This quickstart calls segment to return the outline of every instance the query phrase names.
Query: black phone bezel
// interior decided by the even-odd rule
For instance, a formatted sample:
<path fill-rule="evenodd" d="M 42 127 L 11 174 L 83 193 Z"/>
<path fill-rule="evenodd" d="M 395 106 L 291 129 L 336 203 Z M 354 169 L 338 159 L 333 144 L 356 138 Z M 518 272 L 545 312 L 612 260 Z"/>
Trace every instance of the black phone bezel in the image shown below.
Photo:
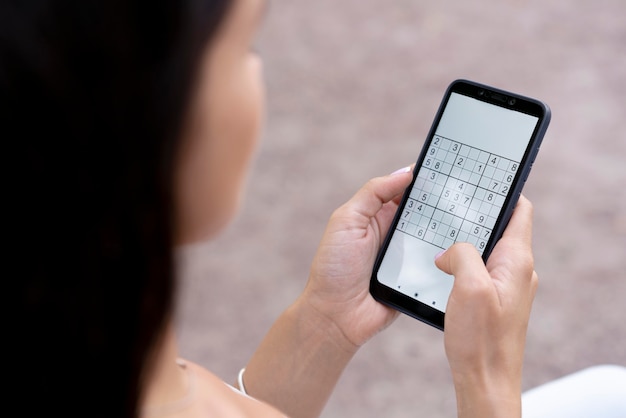
<path fill-rule="evenodd" d="M 445 313 L 425 304 L 381 283 L 377 279 L 377 274 L 404 207 L 415 182 L 419 171 L 452 93 L 458 93 L 494 105 L 538 117 L 539 118 L 520 164 L 520 169 L 511 185 L 511 189 L 505 200 L 501 213 L 494 227 L 490 238 L 483 253 L 483 262 L 487 260 L 492 250 L 506 228 L 533 164 L 550 121 L 551 115 L 550 108 L 541 101 L 468 80 L 459 79 L 451 83 L 445 93 L 416 163 L 411 184 L 407 188 L 402 199 L 384 242 L 380 249 L 374 266 L 370 283 L 370 292 L 376 300 L 432 326 L 440 330 L 444 330 Z"/>

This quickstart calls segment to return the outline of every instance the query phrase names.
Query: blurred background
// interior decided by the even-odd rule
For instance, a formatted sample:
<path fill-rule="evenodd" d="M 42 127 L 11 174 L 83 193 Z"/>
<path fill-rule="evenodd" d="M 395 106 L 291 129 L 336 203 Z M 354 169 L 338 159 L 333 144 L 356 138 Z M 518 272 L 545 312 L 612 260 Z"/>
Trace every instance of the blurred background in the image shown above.
<path fill-rule="evenodd" d="M 232 383 L 275 318 L 296 298 L 306 282 L 309 266 L 329 215 L 369 179 L 411 164 L 416 159 L 447 85 L 456 78 L 466 78 L 543 100 L 553 108 L 552 122 L 524 191 L 535 205 L 534 247 L 540 283 L 528 333 L 524 379 L 526 389 L 592 365 L 614 363 L 626 365 L 626 3 L 622 0 L 483 0 L 467 2 L 404 0 L 273 0 L 257 46 L 264 60 L 268 94 L 268 120 L 240 216 L 218 240 L 181 250 L 179 256 L 186 260 L 180 297 L 179 329 L 182 353 Z M 346 370 L 324 413 L 323 417 L 449 417 L 455 415 L 455 396 L 444 352 L 442 333 L 408 317 L 403 317 L 363 347 Z"/>

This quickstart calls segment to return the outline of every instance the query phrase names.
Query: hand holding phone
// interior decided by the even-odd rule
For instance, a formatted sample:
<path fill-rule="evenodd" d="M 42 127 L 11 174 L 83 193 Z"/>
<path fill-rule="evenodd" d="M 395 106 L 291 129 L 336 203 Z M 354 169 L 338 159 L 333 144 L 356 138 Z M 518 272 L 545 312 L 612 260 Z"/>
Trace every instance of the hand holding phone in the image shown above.
<path fill-rule="evenodd" d="M 532 238 L 532 204 L 521 195 L 509 224 L 485 265 L 476 250 L 469 244 L 455 245 L 437 258 L 436 263 L 439 268 L 456 278 L 446 311 L 444 340 L 446 352 L 457 394 L 459 416 L 463 416 L 462 411 L 471 410 L 475 416 L 519 416 L 521 409 L 520 399 L 525 340 L 531 308 L 538 282 L 533 263 L 531 244 Z"/>
<path fill-rule="evenodd" d="M 412 179 L 411 171 L 404 171 L 397 174 L 371 179 L 348 201 L 336 210 L 330 218 L 311 266 L 309 279 L 301 299 L 335 325 L 328 330 L 338 330 L 337 336 L 333 340 L 333 344 L 339 346 L 346 345 L 355 349 L 363 344 L 397 317 L 396 311 L 375 301 L 368 292 L 372 266 L 376 259 L 378 251 L 397 210 L 397 202 Z"/>
<path fill-rule="evenodd" d="M 413 182 L 407 189 L 374 267 L 369 291 L 377 300 L 443 330 L 446 307 L 454 279 L 451 275 L 441 272 L 432 261 L 436 255 L 456 242 L 467 242 L 474 245 L 485 262 L 507 225 L 537 153 L 550 119 L 550 110 L 546 105 L 536 100 L 469 81 L 459 80 L 452 83 L 446 93 L 416 165 Z"/>

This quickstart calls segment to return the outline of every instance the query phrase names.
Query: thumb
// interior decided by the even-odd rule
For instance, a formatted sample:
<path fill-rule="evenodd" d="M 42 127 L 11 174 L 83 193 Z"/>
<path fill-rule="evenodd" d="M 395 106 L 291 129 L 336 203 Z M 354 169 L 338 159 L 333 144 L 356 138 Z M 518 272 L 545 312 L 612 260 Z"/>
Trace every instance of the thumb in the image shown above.
<path fill-rule="evenodd" d="M 407 166 L 407 169 L 401 170 L 390 175 L 371 179 L 346 203 L 345 208 L 349 211 L 353 211 L 367 218 L 372 217 L 378 213 L 384 204 L 401 195 L 412 180 L 411 170 Z"/>
<path fill-rule="evenodd" d="M 455 278 L 454 286 L 470 286 L 474 287 L 478 284 L 486 284 L 490 282 L 490 276 L 480 255 L 474 246 L 468 243 L 464 243 L 460 242 L 453 245 L 448 249 L 438 255 L 435 259 L 436 266 L 445 273 L 453 275 Z"/>

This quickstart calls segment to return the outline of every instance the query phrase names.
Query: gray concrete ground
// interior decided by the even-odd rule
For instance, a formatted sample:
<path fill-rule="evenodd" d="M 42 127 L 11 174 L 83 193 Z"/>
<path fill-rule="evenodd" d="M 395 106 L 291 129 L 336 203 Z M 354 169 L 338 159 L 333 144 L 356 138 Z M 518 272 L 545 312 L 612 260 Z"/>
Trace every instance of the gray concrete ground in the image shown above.
<path fill-rule="evenodd" d="M 626 4 L 621 0 L 489 0 L 446 2 L 411 0 L 274 1 L 260 36 L 259 48 L 264 59 L 269 94 L 268 123 L 251 178 L 244 208 L 232 226 L 219 240 L 180 251 L 186 262 L 179 317 L 182 352 L 232 382 L 276 316 L 298 295 L 306 280 L 310 263 L 329 214 L 369 179 L 414 162 L 446 86 L 455 78 L 468 78 L 542 99 L 553 108 L 553 120 L 524 192 L 535 203 L 535 264 L 541 280 L 528 334 L 524 387 L 528 388 L 588 366 L 605 363 L 626 364 Z M 326 409 L 324 417 L 445 417 L 455 415 L 454 394 L 442 345 L 442 333 L 403 316 L 394 325 L 367 344 L 348 367 Z"/>

